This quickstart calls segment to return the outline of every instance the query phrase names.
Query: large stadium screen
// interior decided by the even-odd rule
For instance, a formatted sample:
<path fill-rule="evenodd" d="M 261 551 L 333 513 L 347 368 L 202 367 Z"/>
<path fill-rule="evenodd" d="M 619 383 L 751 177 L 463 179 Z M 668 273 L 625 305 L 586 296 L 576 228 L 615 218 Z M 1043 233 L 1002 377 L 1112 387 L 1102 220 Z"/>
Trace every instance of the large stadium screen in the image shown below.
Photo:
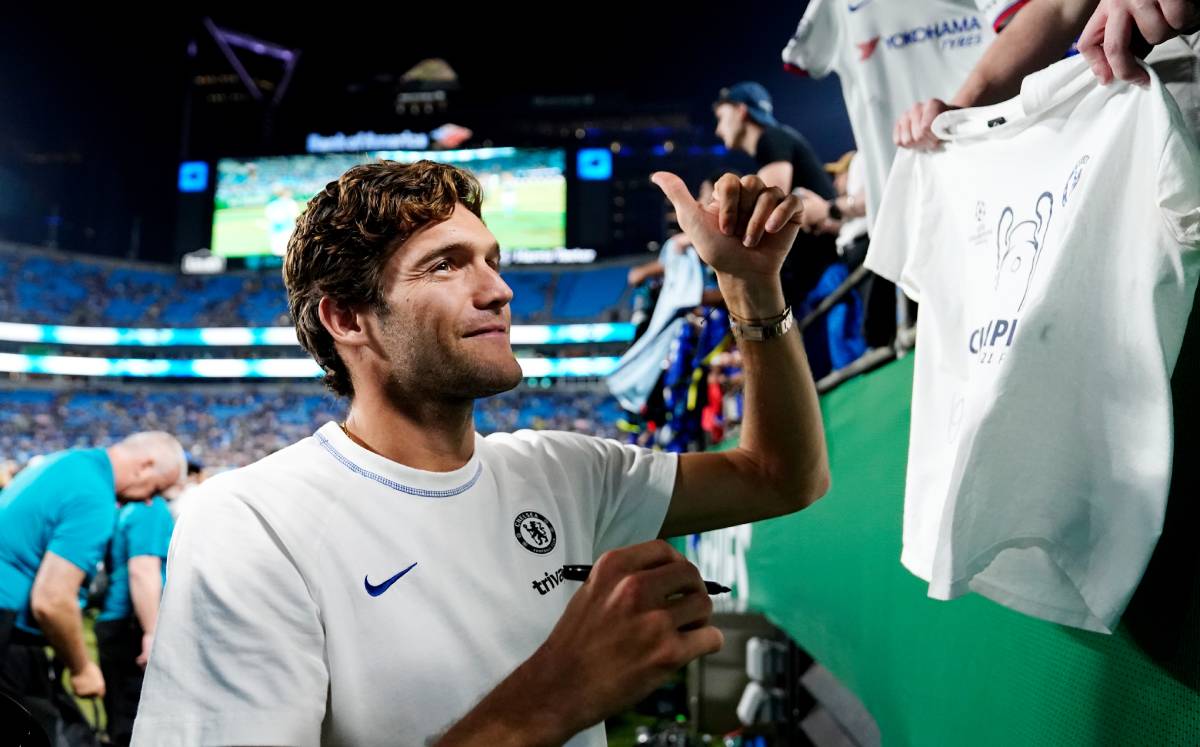
<path fill-rule="evenodd" d="M 368 153 L 318 154 L 262 158 L 250 160 L 222 159 L 218 162 L 213 224 L 212 253 L 227 257 L 245 257 L 283 254 L 295 220 L 310 198 L 353 165 L 380 159 L 412 162 L 426 158 L 457 165 L 474 172 L 484 188 L 483 218 L 505 250 L 553 250 L 566 246 L 566 201 L 565 152 L 560 149 L 488 148 L 429 152 L 407 151 L 377 151 Z"/>

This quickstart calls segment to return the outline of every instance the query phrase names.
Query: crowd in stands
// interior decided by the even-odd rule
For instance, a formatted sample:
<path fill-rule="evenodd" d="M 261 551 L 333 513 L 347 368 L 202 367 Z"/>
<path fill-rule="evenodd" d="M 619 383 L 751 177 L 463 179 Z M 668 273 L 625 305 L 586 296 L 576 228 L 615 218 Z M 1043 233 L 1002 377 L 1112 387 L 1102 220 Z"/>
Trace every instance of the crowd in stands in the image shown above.
<path fill-rule="evenodd" d="M 165 430 L 177 436 L 193 458 L 215 471 L 246 465 L 305 437 L 329 420 L 341 420 L 346 406 L 316 385 L 284 387 L 266 385 L 216 389 L 212 388 L 150 387 L 135 389 L 26 389 L 0 390 L 0 461 L 24 465 L 32 457 L 68 448 L 110 445 L 130 433 L 142 430 Z M 565 430 L 613 437 L 620 410 L 613 399 L 603 392 L 520 389 L 477 403 L 477 430 L 483 434 L 527 428 Z"/>
<path fill-rule="evenodd" d="M 480 433 L 509 432 L 522 429 L 570 431 L 605 437 L 617 437 L 616 424 L 622 415 L 619 405 L 606 391 L 553 391 L 515 390 L 509 393 L 476 402 L 476 428 Z"/>
<path fill-rule="evenodd" d="M 242 467 L 313 432 L 320 424 L 343 416 L 345 406 L 316 385 L 254 385 L 241 388 L 126 386 L 118 385 L 101 389 L 0 389 L 0 466 L 18 467 L 37 455 L 80 446 L 107 445 L 137 430 L 162 429 L 177 435 L 194 457 L 212 469 Z M 229 273 L 218 275 L 183 275 L 172 269 L 0 244 L 0 322 L 125 327 L 290 326 L 285 292 L 279 271 Z M 505 271 L 505 279 L 514 289 L 513 316 L 515 323 L 571 323 L 627 319 L 626 266 L 607 267 Z M 605 391 L 521 389 L 478 403 L 477 428 L 483 434 L 527 428 L 566 430 L 616 438 L 621 409 Z M 554 348 L 555 355 L 597 354 L 585 347 Z M 173 350 L 138 349 L 138 357 L 173 356 Z M 57 354 L 100 355 L 95 351 L 67 348 Z M 191 354 L 204 358 L 205 348 Z M 555 291 L 569 289 L 567 297 Z"/>
<path fill-rule="evenodd" d="M 118 264 L 108 261 L 38 252 L 0 250 L 0 321 L 85 326 L 152 327 L 233 326 L 277 326 L 289 324 L 285 291 L 279 272 L 214 275 L 183 275 L 169 268 Z"/>
<path fill-rule="evenodd" d="M 217 275 L 184 275 L 170 268 L 119 262 L 0 245 L 0 322 L 127 327 L 207 327 L 290 326 L 284 285 L 279 270 L 259 272 L 233 272 Z M 509 269 L 503 274 L 515 293 L 512 307 L 514 323 L 538 324 L 557 322 L 612 322 L 627 317 L 625 277 L 627 266 L 550 270 Z"/>

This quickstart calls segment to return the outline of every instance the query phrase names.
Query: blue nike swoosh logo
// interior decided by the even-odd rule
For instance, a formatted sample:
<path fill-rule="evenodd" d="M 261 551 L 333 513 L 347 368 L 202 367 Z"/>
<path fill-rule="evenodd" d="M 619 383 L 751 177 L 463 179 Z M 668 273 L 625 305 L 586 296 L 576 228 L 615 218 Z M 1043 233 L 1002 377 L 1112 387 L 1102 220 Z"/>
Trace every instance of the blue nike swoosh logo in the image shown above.
<path fill-rule="evenodd" d="M 413 564 L 393 576 L 381 584 L 377 585 L 372 585 L 369 581 L 367 576 L 364 576 L 364 587 L 368 594 L 373 597 L 377 597 L 385 592 L 398 580 L 415 567 L 418 563 L 414 562 Z"/>
<path fill-rule="evenodd" d="M 861 2 L 855 3 L 852 2 L 848 4 L 848 8 L 849 12 L 853 13 L 857 11 L 863 7 L 871 2 L 871 0 L 861 0 Z"/>

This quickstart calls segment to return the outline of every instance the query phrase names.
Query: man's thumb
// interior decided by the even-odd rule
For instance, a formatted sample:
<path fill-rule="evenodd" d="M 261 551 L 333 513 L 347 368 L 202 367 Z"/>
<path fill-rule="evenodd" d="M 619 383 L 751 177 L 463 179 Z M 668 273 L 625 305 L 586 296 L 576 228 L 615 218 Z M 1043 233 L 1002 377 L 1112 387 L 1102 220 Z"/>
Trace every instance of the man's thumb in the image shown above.
<path fill-rule="evenodd" d="M 673 206 L 677 216 L 681 222 L 691 217 L 699 208 L 698 204 L 681 178 L 671 172 L 661 171 L 653 173 L 650 180 L 659 187 Z"/>

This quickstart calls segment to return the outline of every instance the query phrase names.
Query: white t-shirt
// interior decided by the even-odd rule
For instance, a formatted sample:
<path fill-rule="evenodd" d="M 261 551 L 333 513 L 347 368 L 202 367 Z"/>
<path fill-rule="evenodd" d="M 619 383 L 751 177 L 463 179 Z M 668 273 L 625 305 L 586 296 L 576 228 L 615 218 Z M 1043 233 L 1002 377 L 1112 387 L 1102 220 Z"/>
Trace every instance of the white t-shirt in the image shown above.
<path fill-rule="evenodd" d="M 896 120 L 916 103 L 933 97 L 948 99 L 954 95 L 995 36 L 994 28 L 1004 24 L 1024 0 L 811 0 L 794 35 L 782 52 L 785 64 L 820 79 L 832 71 L 839 76 L 856 144 L 867 170 L 866 189 L 868 222 L 872 226 L 896 149 L 891 138 Z"/>
<path fill-rule="evenodd" d="M 1145 62 L 1153 68 L 1178 105 L 1186 123 L 1193 133 L 1200 136 L 1200 32 L 1189 35 L 1172 38 L 1154 47 L 1146 57 Z"/>
<path fill-rule="evenodd" d="M 1030 615 L 1091 630 L 1111 632 L 1141 578 L 1161 529 L 1171 467 L 1172 437 L 1170 383 L 1200 271 L 1200 154 L 1173 101 L 1155 76 L 1148 90 L 1119 82 L 1099 87 L 1083 59 L 1071 57 L 1025 79 L 1020 96 L 994 106 L 947 112 L 934 121 L 934 131 L 947 142 L 937 153 L 903 152 L 895 160 L 866 264 L 920 303 L 904 521 L 903 565 L 930 583 L 930 597 L 950 599 L 971 589 Z"/>
<path fill-rule="evenodd" d="M 357 446 L 332 422 L 310 437 L 254 464 L 208 480 L 178 526 L 171 545 L 161 615 L 140 702 L 133 743 L 141 746 L 262 744 L 279 745 L 423 745 L 462 717 L 545 641 L 578 584 L 558 579 L 563 564 L 591 563 L 605 551 L 656 537 L 661 527 L 674 485 L 677 457 L 571 433 L 522 431 L 476 438 L 475 454 L 464 467 L 444 474 L 410 469 Z M 570 745 L 604 745 L 603 723 L 571 739 Z"/>

